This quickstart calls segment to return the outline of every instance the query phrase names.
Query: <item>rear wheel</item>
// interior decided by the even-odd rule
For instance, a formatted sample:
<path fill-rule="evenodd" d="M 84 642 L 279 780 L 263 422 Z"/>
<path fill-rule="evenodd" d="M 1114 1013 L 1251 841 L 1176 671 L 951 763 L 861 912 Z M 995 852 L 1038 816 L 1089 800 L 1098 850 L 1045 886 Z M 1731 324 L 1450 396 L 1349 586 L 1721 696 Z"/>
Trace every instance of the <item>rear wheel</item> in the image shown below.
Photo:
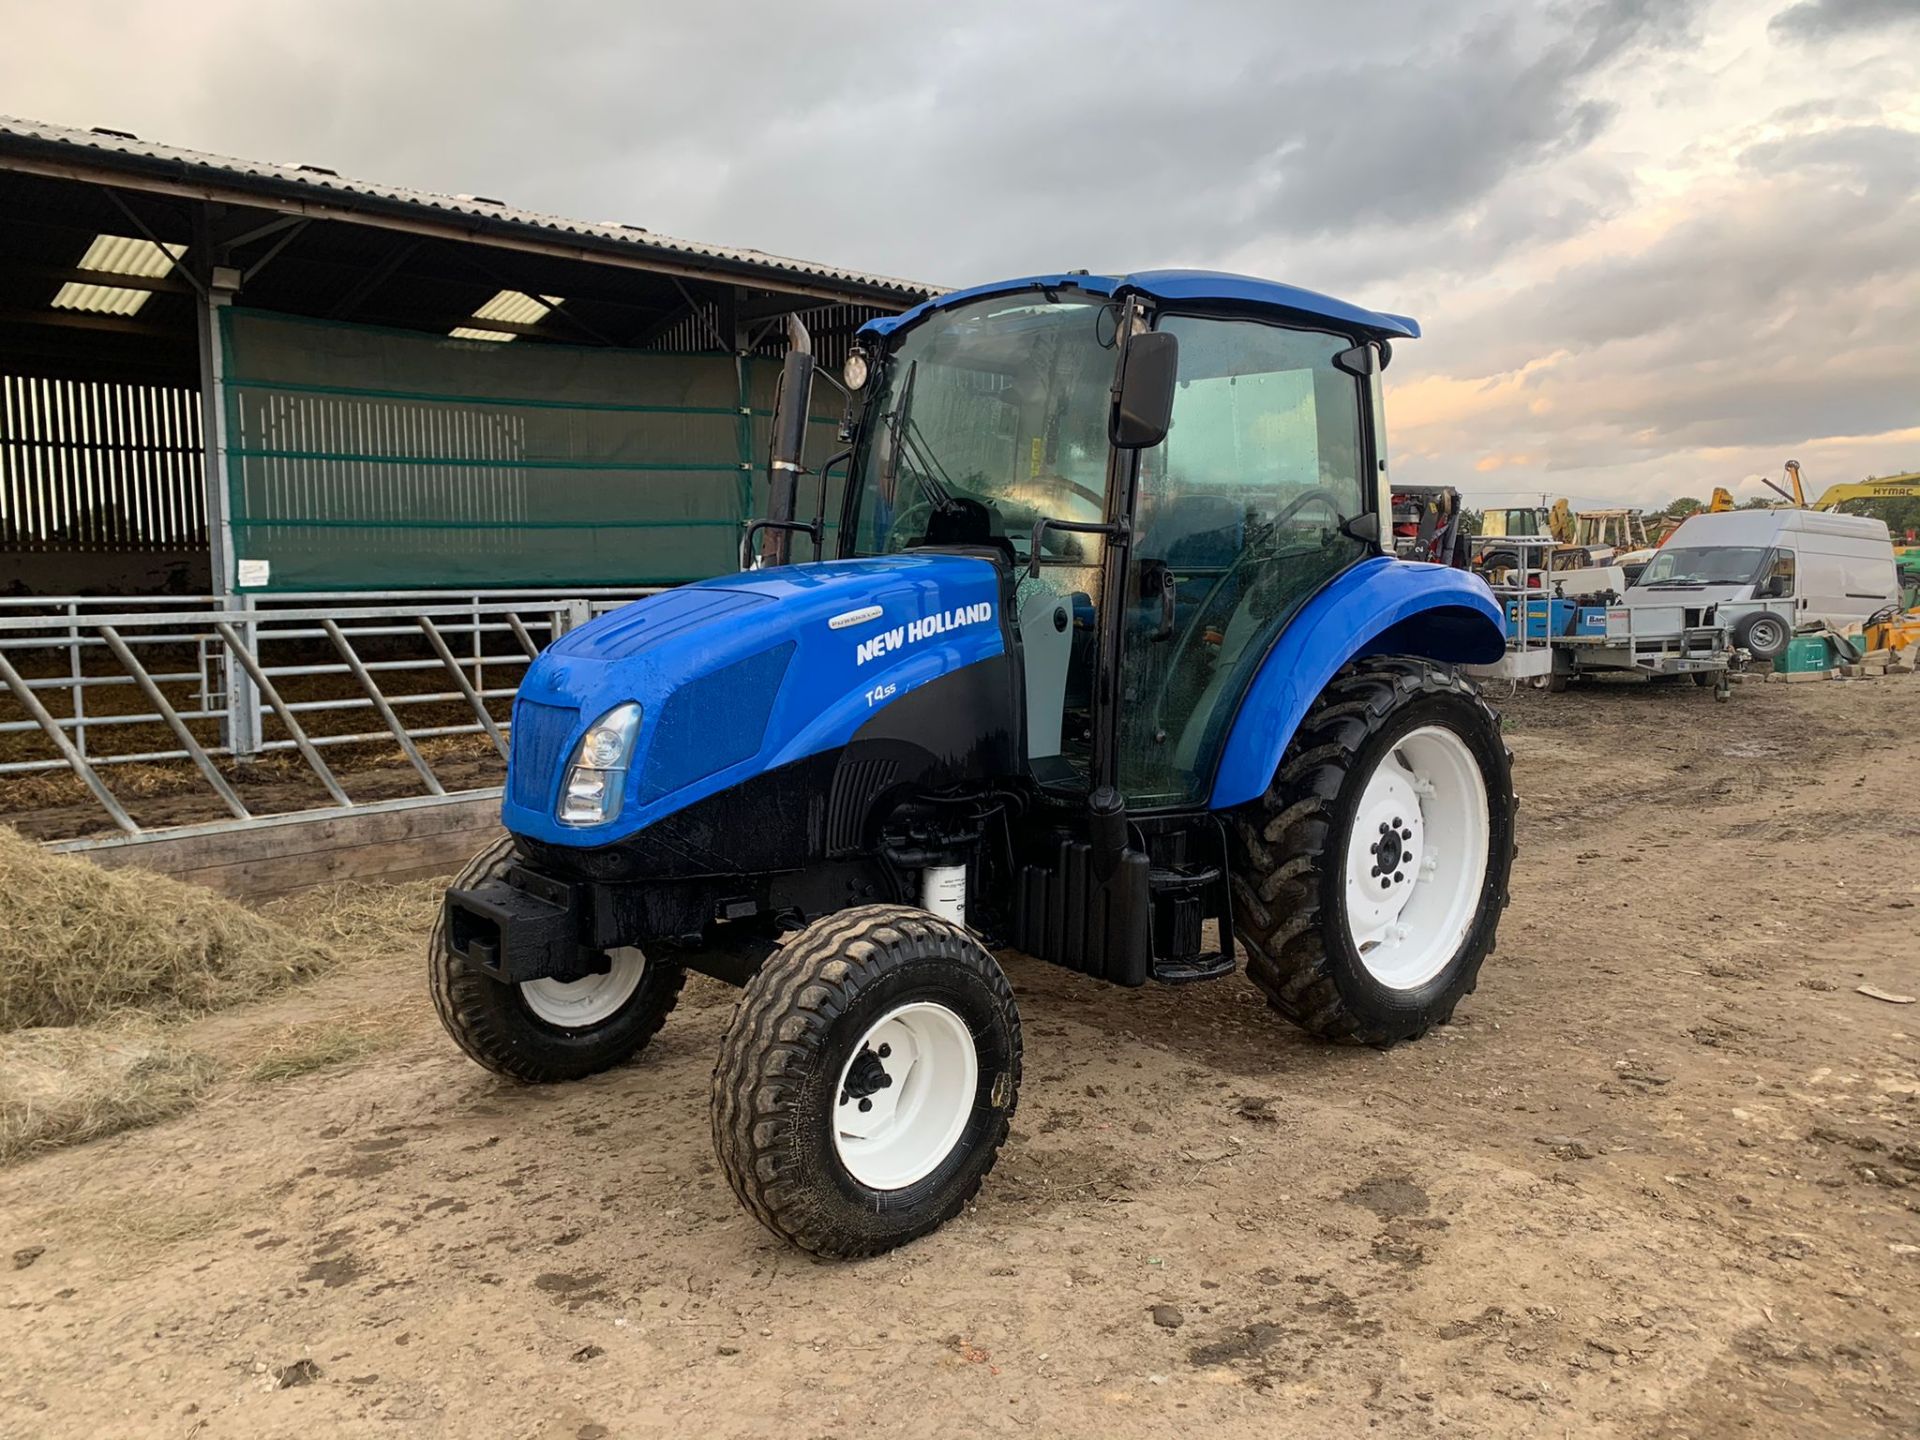
<path fill-rule="evenodd" d="M 443 914 L 431 933 L 428 962 L 430 992 L 443 1025 L 468 1057 L 496 1073 L 533 1084 L 578 1079 L 623 1064 L 652 1040 L 677 1002 L 686 974 L 680 966 L 652 961 L 636 948 L 625 947 L 606 952 L 606 970 L 567 983 L 550 978 L 509 985 L 474 970 L 448 948 Z M 516 858 L 511 837 L 503 837 L 474 857 L 453 884 L 463 890 L 504 877 Z"/>
<path fill-rule="evenodd" d="M 1507 899 L 1516 809 L 1508 756 L 1494 716 L 1470 685 L 1450 670 L 1421 660 L 1389 658 L 1362 661 L 1336 676 L 1308 711 L 1266 794 L 1233 813 L 1235 930 L 1249 949 L 1248 975 L 1283 1015 L 1324 1038 L 1382 1045 L 1410 1039 L 1445 1021 L 1475 984 Z"/>
<path fill-rule="evenodd" d="M 740 1202 L 771 1231 L 812 1253 L 839 1258 L 879 1253 L 923 1235 L 959 1213 L 994 1164 L 1017 1102 L 1021 1062 L 1020 1022 L 1012 993 L 996 961 L 965 930 L 927 912 L 900 906 L 863 906 L 823 918 L 787 942 L 743 989 L 713 1075 L 713 1129 L 718 1158 Z"/>

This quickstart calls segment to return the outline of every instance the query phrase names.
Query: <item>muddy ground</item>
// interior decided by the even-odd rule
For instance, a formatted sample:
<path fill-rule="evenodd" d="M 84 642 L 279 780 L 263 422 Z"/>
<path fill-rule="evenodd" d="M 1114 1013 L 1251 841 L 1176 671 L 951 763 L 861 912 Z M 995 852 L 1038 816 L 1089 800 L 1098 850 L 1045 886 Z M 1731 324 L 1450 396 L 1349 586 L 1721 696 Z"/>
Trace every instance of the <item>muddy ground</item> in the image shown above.
<path fill-rule="evenodd" d="M 711 1159 L 705 1091 L 731 994 L 700 980 L 653 1049 L 623 1071 L 568 1088 L 517 1089 L 475 1070 L 434 1029 L 410 944 L 269 1005 L 201 1021 L 203 1041 L 331 1008 L 384 1019 L 390 1039 L 373 1055 L 278 1084 L 229 1087 L 186 1118 L 14 1167 L 0 1184 L 0 1433 L 54 1436 L 474 1435 L 491 1437 L 977 1435 L 1910 1436 L 1920 1432 L 1920 1013 L 1856 991 L 1920 992 L 1920 679 L 1805 685 L 1743 685 L 1726 705 L 1691 687 L 1522 696 L 1506 706 L 1525 804 L 1513 903 L 1481 985 L 1450 1027 L 1391 1053 L 1324 1047 L 1289 1029 L 1238 979 L 1187 990 L 1118 991 L 1009 956 L 1027 1025 L 1027 1079 L 1012 1141 L 974 1210 L 935 1238 L 869 1263 L 819 1264 L 776 1243 L 739 1209 Z"/>

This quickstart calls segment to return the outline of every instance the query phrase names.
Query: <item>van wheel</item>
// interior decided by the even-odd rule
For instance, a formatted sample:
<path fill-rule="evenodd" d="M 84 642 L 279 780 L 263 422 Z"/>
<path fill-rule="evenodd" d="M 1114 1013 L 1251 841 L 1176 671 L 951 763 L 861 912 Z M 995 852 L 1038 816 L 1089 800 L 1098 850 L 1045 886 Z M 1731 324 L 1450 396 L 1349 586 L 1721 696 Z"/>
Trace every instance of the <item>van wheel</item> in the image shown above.
<path fill-rule="evenodd" d="M 1771 660 L 1785 652 L 1792 633 L 1784 620 L 1770 612 L 1760 611 L 1747 614 L 1735 623 L 1731 641 L 1735 647 L 1746 650 L 1756 659 Z"/>
<path fill-rule="evenodd" d="M 1508 899 L 1516 802 L 1498 720 L 1468 682 L 1446 667 L 1397 656 L 1359 661 L 1330 682 L 1303 720 L 1265 795 L 1234 811 L 1230 831 L 1236 932 L 1249 950 L 1248 975 L 1283 1015 L 1323 1038 L 1384 1046 L 1414 1038 L 1450 1018 L 1459 1000 L 1473 989 Z"/>

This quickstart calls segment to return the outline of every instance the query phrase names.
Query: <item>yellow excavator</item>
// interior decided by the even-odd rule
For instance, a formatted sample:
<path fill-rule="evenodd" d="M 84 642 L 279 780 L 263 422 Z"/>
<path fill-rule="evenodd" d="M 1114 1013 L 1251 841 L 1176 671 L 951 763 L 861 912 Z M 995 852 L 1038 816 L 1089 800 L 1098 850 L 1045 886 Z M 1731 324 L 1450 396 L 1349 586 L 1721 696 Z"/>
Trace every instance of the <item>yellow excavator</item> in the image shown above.
<path fill-rule="evenodd" d="M 1920 471 L 1882 477 L 1869 477 L 1866 481 L 1836 483 L 1826 488 L 1816 500 L 1809 502 L 1806 497 L 1799 462 L 1789 459 L 1784 467 L 1792 492 L 1791 498 L 1797 507 L 1818 511 L 1834 511 L 1847 502 L 1858 500 L 1920 498 Z"/>
<path fill-rule="evenodd" d="M 1903 603 L 1872 616 L 1864 628 L 1864 641 L 1869 650 L 1888 649 L 1897 650 L 1920 641 L 1920 546 L 1902 546 L 1895 540 L 1896 567 L 1903 589 Z M 1784 467 L 1794 505 L 1816 511 L 1837 511 L 1848 502 L 1879 499 L 1920 499 L 1920 471 L 1830 485 L 1812 502 L 1807 501 L 1799 462 L 1788 459 Z M 1787 491 L 1767 481 L 1772 488 L 1786 496 Z"/>

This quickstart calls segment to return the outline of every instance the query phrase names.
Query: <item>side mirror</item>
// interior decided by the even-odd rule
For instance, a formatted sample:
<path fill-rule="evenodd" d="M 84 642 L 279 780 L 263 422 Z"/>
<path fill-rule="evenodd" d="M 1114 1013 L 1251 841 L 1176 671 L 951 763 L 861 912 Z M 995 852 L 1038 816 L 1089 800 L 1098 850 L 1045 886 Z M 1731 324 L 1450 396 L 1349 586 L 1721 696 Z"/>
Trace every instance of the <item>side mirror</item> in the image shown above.
<path fill-rule="evenodd" d="M 1165 437 L 1170 425 L 1178 366 L 1178 340 L 1171 332 L 1145 331 L 1133 334 L 1122 349 L 1112 392 L 1113 401 L 1109 421 L 1109 440 L 1117 448 L 1138 450 L 1158 445 Z"/>

